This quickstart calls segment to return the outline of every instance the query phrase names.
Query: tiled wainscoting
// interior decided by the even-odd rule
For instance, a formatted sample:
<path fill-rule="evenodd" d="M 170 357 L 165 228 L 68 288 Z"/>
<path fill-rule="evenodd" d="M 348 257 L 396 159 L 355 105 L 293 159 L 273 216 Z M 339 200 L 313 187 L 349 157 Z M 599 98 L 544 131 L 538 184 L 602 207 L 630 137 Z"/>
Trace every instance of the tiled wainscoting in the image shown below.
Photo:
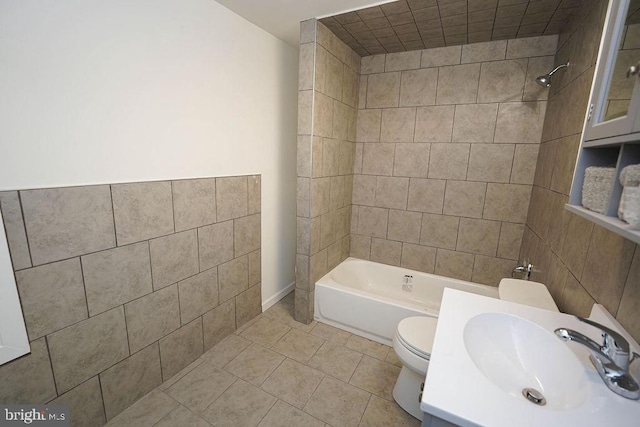
<path fill-rule="evenodd" d="M 65 403 L 71 405 L 73 425 L 101 425 L 199 357 L 210 348 L 261 312 L 261 213 L 261 179 L 257 176 L 246 176 L 1 192 L 0 202 L 31 349 L 30 354 L 0 367 L 0 402 L 25 403 Z"/>

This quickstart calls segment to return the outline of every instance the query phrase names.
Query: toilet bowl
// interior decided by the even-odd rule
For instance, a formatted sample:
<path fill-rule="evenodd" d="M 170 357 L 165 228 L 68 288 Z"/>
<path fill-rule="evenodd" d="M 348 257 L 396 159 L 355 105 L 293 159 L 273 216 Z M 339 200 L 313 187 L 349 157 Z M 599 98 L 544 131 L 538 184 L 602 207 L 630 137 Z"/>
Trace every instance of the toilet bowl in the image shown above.
<path fill-rule="evenodd" d="M 424 415 L 420 407 L 420 403 L 423 391 L 437 325 L 437 319 L 432 317 L 408 317 L 399 322 L 393 341 L 393 348 L 397 356 L 403 365 L 393 390 L 394 400 L 407 412 L 417 419 L 422 420 Z M 500 299 L 554 311 L 559 311 L 545 285 L 540 283 L 514 279 L 504 279 L 500 282 L 499 289 Z"/>

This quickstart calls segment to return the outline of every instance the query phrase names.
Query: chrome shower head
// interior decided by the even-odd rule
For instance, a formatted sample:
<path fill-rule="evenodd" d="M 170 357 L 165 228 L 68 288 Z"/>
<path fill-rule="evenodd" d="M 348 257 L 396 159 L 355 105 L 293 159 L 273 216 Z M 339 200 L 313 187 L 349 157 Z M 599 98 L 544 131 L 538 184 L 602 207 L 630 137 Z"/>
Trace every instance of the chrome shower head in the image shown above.
<path fill-rule="evenodd" d="M 564 68 L 569 66 L 570 64 L 568 61 L 566 64 L 562 64 L 553 69 L 552 71 L 544 75 L 540 76 L 535 79 L 536 83 L 543 87 L 548 88 L 551 86 L 551 78 L 559 69 Z"/>

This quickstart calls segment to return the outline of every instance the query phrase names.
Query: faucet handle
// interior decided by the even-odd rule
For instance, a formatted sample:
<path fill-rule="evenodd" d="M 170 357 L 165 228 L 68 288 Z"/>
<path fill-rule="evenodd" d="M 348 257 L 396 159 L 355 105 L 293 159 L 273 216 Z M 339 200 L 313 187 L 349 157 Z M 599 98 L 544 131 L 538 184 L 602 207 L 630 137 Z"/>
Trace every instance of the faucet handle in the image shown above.
<path fill-rule="evenodd" d="M 603 351 L 607 353 L 607 355 L 611 357 L 619 367 L 626 370 L 630 363 L 629 358 L 630 347 L 628 341 L 619 333 L 603 325 L 588 319 L 576 316 L 577 319 L 601 330 L 604 341 L 603 346 Z"/>

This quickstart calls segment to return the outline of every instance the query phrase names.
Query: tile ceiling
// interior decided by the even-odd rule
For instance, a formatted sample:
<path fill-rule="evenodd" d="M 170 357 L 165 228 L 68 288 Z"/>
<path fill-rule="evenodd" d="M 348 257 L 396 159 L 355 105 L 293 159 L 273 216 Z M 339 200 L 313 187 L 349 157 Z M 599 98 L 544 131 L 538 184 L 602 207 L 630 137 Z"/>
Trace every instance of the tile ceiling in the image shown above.
<path fill-rule="evenodd" d="M 402 0 L 324 18 L 319 20 L 361 56 L 421 49 L 512 38 L 556 34 L 565 26 L 580 4 L 581 0 Z"/>

